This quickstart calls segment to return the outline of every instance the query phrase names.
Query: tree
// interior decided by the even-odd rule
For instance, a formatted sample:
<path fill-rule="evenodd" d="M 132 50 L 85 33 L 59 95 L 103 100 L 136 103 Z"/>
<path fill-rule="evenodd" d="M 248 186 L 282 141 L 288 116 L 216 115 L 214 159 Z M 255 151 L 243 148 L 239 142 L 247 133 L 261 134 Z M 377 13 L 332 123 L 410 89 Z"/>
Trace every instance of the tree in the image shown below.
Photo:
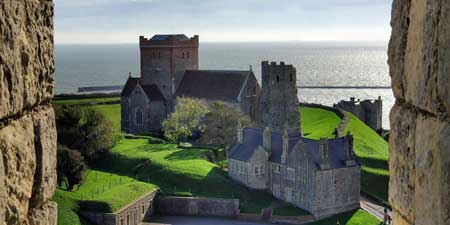
<path fill-rule="evenodd" d="M 82 183 L 83 178 L 83 174 L 86 168 L 83 157 L 79 151 L 72 149 L 62 145 L 58 145 L 57 150 L 57 182 L 60 187 L 65 179 L 67 179 L 67 186 L 68 190 L 73 190 L 73 187 Z"/>
<path fill-rule="evenodd" d="M 80 132 L 81 136 L 72 146 L 79 150 L 87 160 L 94 160 L 98 153 L 101 152 L 107 151 L 114 145 L 115 139 L 113 126 L 110 120 L 107 119 L 104 114 L 92 107 L 84 108 L 84 118 L 85 122 L 80 126 Z"/>
<path fill-rule="evenodd" d="M 202 132 L 204 129 L 204 117 L 209 111 L 207 104 L 203 101 L 197 99 L 187 98 L 177 98 L 176 100 L 175 111 L 169 115 L 167 119 L 162 124 L 165 137 L 169 140 L 173 141 L 177 141 L 184 140 L 188 137 L 192 135 L 192 131 L 198 131 Z"/>
<path fill-rule="evenodd" d="M 204 144 L 217 144 L 225 146 L 229 146 L 236 141 L 236 135 L 238 122 L 240 122 L 243 127 L 250 127 L 254 126 L 254 125 L 250 118 L 235 108 L 227 105 L 222 102 L 214 102 L 210 107 L 210 112 L 206 114 L 205 124 L 206 128 L 203 133 L 200 141 Z"/>

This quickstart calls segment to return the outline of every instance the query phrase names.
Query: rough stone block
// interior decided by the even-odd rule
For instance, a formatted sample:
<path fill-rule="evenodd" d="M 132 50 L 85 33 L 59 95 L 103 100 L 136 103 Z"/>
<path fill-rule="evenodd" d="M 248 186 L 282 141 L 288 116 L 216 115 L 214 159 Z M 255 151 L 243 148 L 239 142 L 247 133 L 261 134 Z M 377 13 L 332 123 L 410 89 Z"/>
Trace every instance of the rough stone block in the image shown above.
<path fill-rule="evenodd" d="M 53 1 L 47 1 L 33 0 L 21 1 L 8 0 L 4 1 L 0 1 L 0 104 L 0 120 L 22 112 L 23 109 L 30 108 L 39 104 L 50 100 L 54 92 L 54 81 L 53 74 L 54 70 L 53 23 Z"/>
<path fill-rule="evenodd" d="M 395 97 L 440 117 L 449 117 L 450 107 L 450 91 L 448 87 L 450 83 L 450 37 L 450 1 L 434 1 L 420 0 L 414 1 L 394 0 L 393 6 L 391 26 L 393 27 L 389 50 L 389 56 L 390 74 L 392 78 L 392 84 Z"/>
<path fill-rule="evenodd" d="M 33 113 L 34 130 L 35 138 L 36 166 L 36 170 L 34 178 L 33 195 L 30 203 L 30 207 L 38 208 L 45 202 L 51 198 L 55 190 L 57 174 L 56 173 L 56 160 L 57 142 L 56 137 L 57 137 L 54 111 L 52 107 L 48 106 L 44 107 L 39 107 L 37 111 Z"/>
<path fill-rule="evenodd" d="M 54 202 L 48 202 L 41 207 L 42 208 L 34 209 L 30 210 L 28 217 L 27 225 L 57 225 L 57 204 Z"/>
<path fill-rule="evenodd" d="M 391 173 L 389 187 L 390 185 L 389 196 L 392 206 L 396 209 L 405 217 L 411 221 L 414 221 L 414 202 L 415 176 L 415 139 L 416 113 L 403 107 L 401 107 L 397 102 L 392 109 L 390 115 L 391 126 L 390 145 L 390 160 L 389 164 Z"/>
<path fill-rule="evenodd" d="M 13 121 L 6 126 L 0 129 L 0 149 L 2 164 L 2 171 L 0 171 L 0 224 L 21 224 L 26 221 L 26 217 L 28 212 L 29 200 L 32 194 L 33 181 L 36 164 L 35 159 L 35 154 L 33 121 L 31 116 L 27 115 L 17 120 Z"/>

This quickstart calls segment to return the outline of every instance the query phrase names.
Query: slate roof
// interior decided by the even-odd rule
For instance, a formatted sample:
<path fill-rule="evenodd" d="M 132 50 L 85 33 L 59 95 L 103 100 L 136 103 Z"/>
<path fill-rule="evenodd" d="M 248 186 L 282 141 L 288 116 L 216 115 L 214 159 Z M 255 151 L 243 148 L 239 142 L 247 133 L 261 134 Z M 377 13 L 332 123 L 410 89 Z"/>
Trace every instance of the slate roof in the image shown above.
<path fill-rule="evenodd" d="M 121 93 L 121 97 L 129 97 L 133 90 L 136 88 L 137 84 L 140 84 L 146 95 L 151 101 L 166 101 L 165 97 L 163 95 L 157 85 L 153 84 L 148 85 L 144 84 L 142 84 L 142 80 L 139 78 L 129 77 Z"/>
<path fill-rule="evenodd" d="M 180 97 L 186 97 L 197 98 L 220 101 L 237 101 L 241 90 L 245 83 L 247 77 L 252 71 L 240 71 L 218 70 L 186 70 L 180 82 L 176 91 L 175 96 Z"/>
<path fill-rule="evenodd" d="M 230 158 L 237 160 L 246 162 L 251 158 L 257 148 L 263 144 L 263 132 L 261 129 L 249 128 L 244 128 L 243 133 L 243 139 L 242 144 L 235 144 L 230 147 Z M 328 140 L 330 167 L 332 168 L 340 168 L 345 167 L 346 153 L 349 139 L 346 136 L 341 138 L 331 139 Z M 320 147 L 319 141 L 311 140 L 300 136 L 300 134 L 290 134 L 289 137 L 288 154 L 290 154 L 298 142 L 301 141 L 305 149 L 310 160 L 318 167 L 321 165 L 321 159 L 319 147 Z M 282 145 L 282 134 L 277 132 L 272 132 L 271 137 L 271 143 L 272 147 L 271 152 L 270 161 L 282 164 L 281 163 Z"/>
<path fill-rule="evenodd" d="M 189 40 L 189 39 L 186 35 L 182 34 L 164 34 L 160 35 L 155 35 L 149 40 L 156 41 L 165 41 L 169 39 L 169 37 L 174 36 L 176 37 L 176 39 L 181 41 L 185 40 Z"/>

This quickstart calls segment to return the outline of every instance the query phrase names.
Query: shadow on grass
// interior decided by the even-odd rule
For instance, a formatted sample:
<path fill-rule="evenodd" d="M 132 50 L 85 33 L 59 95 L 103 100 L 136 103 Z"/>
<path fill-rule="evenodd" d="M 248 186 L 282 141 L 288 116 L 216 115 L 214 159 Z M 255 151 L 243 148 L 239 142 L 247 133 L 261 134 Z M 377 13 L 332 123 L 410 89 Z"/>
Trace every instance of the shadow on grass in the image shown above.
<path fill-rule="evenodd" d="M 206 155 L 204 155 L 208 153 L 212 150 L 206 149 L 192 148 L 188 148 L 184 149 L 184 148 L 170 154 L 165 157 L 164 158 L 168 160 L 189 160 L 202 158 L 206 158 Z"/>
<path fill-rule="evenodd" d="M 358 157 L 360 162 L 363 167 L 361 170 L 361 185 L 362 191 L 379 200 L 385 202 L 383 203 L 388 204 L 388 196 L 389 176 L 385 174 L 374 172 L 370 171 L 370 169 L 376 169 L 389 170 L 388 163 L 386 160 L 370 158 L 366 157 Z"/>
<path fill-rule="evenodd" d="M 358 213 L 358 210 L 353 210 L 355 211 L 352 211 L 340 214 L 331 218 L 329 218 L 306 224 L 309 225 L 335 225 L 339 223 L 340 225 L 344 225 L 348 224 L 351 219 Z M 361 221 L 361 223 L 356 223 L 363 225 L 365 221 Z M 384 224 L 383 222 L 379 222 L 378 225 L 380 225 Z"/>
<path fill-rule="evenodd" d="M 250 190 L 243 186 L 228 178 L 226 172 L 217 167 L 213 167 L 206 176 L 201 177 L 181 171 L 176 171 L 166 166 L 155 163 L 149 159 L 130 158 L 123 155 L 108 152 L 103 154 L 97 162 L 95 169 L 106 172 L 134 178 L 143 182 L 147 182 L 157 185 L 165 195 L 177 195 L 202 197 L 221 198 L 236 198 L 240 199 L 240 207 L 242 212 L 253 213 L 260 213 L 263 208 L 269 207 L 274 199 L 271 195 L 265 192 Z M 186 159 L 186 152 L 171 157 L 181 158 Z M 184 150 L 188 152 L 193 150 Z"/>
<path fill-rule="evenodd" d="M 386 160 L 373 158 L 365 157 L 358 157 L 358 159 L 363 166 L 380 169 L 390 170 L 389 169 L 388 161 Z"/>

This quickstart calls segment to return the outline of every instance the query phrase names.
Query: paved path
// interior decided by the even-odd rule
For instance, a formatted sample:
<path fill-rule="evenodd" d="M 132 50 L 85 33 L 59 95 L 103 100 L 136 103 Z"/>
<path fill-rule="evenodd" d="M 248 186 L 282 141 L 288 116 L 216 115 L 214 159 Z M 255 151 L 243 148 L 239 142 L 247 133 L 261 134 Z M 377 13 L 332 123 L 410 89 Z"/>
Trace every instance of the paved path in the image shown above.
<path fill-rule="evenodd" d="M 362 196 L 360 198 L 360 207 L 364 210 L 381 220 L 385 219 L 384 218 L 384 207 L 376 202 L 368 199 Z M 388 208 L 388 213 L 391 217 L 392 218 L 391 212 Z"/>
<path fill-rule="evenodd" d="M 141 225 L 270 225 L 270 223 L 256 222 L 252 222 L 233 220 L 221 218 L 203 217 L 195 217 L 175 216 L 166 216 L 162 217 L 157 217 L 151 218 L 152 222 L 146 223 L 141 223 Z"/>

